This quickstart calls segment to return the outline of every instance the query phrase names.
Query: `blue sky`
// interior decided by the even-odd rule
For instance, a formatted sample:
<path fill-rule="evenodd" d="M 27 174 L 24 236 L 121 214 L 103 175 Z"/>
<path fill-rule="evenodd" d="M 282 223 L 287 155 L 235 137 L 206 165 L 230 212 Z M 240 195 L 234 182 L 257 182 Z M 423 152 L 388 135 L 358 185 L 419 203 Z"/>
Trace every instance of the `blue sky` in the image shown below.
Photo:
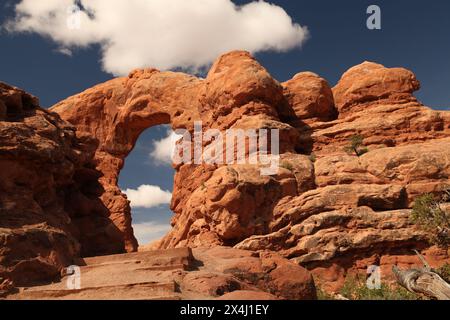
<path fill-rule="evenodd" d="M 300 48 L 295 48 L 283 53 L 272 52 L 256 52 L 257 58 L 276 79 L 284 81 L 301 71 L 312 71 L 327 79 L 332 86 L 338 81 L 342 73 L 350 67 L 366 60 L 374 61 L 390 67 L 402 66 L 414 71 L 423 87 L 416 95 L 423 103 L 437 109 L 448 109 L 450 103 L 450 1 L 444 0 L 416 1 L 399 0 L 381 1 L 350 0 L 342 1 L 275 1 L 269 1 L 284 9 L 294 22 L 309 29 L 309 37 Z M 84 48 L 71 47 L 72 56 L 61 54 L 58 50 L 62 46 L 48 36 L 44 37 L 35 32 L 23 33 L 10 33 L 3 29 L 0 34 L 0 80 L 22 88 L 39 97 L 43 107 L 48 107 L 69 96 L 113 77 L 111 73 L 103 72 L 101 44 L 92 44 Z M 167 127 L 149 128 L 142 134 L 134 150 L 127 159 L 120 177 L 121 189 L 136 188 L 144 184 L 160 186 L 164 190 L 171 190 L 173 183 L 173 171 L 170 165 L 159 163 L 149 155 L 154 149 L 153 141 L 163 139 L 167 134 Z M 138 237 L 142 244 L 165 233 L 171 213 L 166 204 L 150 208 L 133 208 L 134 224 L 140 224 Z M 373 3 L 381 7 L 382 30 L 367 30 L 366 25 L 366 8 Z M 21 1 L 1 1 L 0 23 L 3 24 L 14 16 L 14 5 Z M 148 42 L 147 53 L 153 54 L 152 40 L 143 36 L 142 43 Z M 272 21 L 267 21 L 267 30 L 261 30 L 269 35 L 273 32 Z M 251 1 L 233 1 L 237 4 L 245 4 Z M 138 27 L 140 21 L 134 22 Z M 164 34 L 163 28 L 159 33 Z"/>

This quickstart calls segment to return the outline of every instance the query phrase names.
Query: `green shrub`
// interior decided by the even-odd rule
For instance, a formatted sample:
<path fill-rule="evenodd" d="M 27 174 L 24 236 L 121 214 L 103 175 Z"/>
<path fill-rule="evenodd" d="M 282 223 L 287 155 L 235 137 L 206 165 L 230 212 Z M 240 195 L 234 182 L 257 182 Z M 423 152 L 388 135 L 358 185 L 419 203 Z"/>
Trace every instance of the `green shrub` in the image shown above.
<path fill-rule="evenodd" d="M 314 161 L 315 163 L 317 159 L 315 154 L 313 153 L 312 152 L 309 156 L 310 161 L 314 163 Z"/>
<path fill-rule="evenodd" d="M 450 265 L 449 263 L 445 263 L 444 265 L 435 270 L 442 278 L 443 279 L 448 283 L 450 283 Z"/>
<path fill-rule="evenodd" d="M 382 283 L 380 289 L 371 289 L 367 287 L 366 282 L 356 277 L 350 277 L 352 276 L 346 278 L 344 285 L 340 291 L 341 295 L 351 300 L 417 300 L 422 298 L 415 294 L 408 291 L 399 285 L 395 284 L 390 286 L 386 284 Z"/>
<path fill-rule="evenodd" d="M 349 140 L 349 145 L 344 148 L 344 151 L 348 153 L 349 155 L 354 154 L 359 157 L 360 156 L 368 152 L 368 149 L 364 146 L 363 142 L 364 138 L 360 135 L 353 135 Z"/>
<path fill-rule="evenodd" d="M 332 295 L 328 293 L 324 290 L 323 290 L 319 287 L 316 288 L 317 298 L 319 300 L 335 300 L 333 296 L 334 295 Z"/>
<path fill-rule="evenodd" d="M 450 214 L 442 209 L 442 203 L 448 200 L 448 191 L 445 191 L 442 196 L 438 197 L 431 194 L 425 194 L 420 196 L 415 200 L 411 215 L 411 221 L 428 234 L 430 239 L 430 242 L 444 248 L 448 248 L 450 241 Z"/>

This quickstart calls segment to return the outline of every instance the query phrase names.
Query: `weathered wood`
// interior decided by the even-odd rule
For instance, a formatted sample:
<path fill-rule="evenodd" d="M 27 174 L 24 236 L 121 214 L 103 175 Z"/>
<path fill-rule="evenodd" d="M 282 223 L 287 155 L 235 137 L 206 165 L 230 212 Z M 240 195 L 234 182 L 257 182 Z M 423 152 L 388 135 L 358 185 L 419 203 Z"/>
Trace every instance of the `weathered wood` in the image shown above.
<path fill-rule="evenodd" d="M 414 250 L 414 251 L 421 261 L 423 263 L 424 267 L 427 271 L 431 271 L 431 267 L 430 266 L 424 257 L 416 250 Z"/>
<path fill-rule="evenodd" d="M 397 266 L 393 266 L 392 270 L 397 279 L 398 283 L 411 292 L 416 293 L 423 294 L 428 297 L 440 300 L 450 300 L 450 285 L 431 269 L 423 256 L 416 252 L 420 259 L 424 263 L 424 268 L 411 269 L 407 270 L 400 270 Z"/>

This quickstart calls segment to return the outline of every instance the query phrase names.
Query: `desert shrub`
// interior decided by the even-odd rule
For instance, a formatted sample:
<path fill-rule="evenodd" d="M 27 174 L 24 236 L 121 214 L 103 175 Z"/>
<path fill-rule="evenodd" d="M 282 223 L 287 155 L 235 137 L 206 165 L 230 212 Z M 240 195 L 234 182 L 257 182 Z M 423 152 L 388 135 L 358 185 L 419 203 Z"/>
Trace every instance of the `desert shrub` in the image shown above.
<path fill-rule="evenodd" d="M 315 154 L 313 153 L 312 152 L 309 156 L 310 161 L 314 163 L 314 161 L 315 163 L 317 159 Z"/>
<path fill-rule="evenodd" d="M 422 298 L 415 294 L 408 291 L 399 285 L 397 284 L 388 285 L 384 283 L 382 283 L 379 289 L 371 289 L 367 287 L 366 282 L 356 277 L 351 277 L 347 277 L 343 286 L 340 291 L 341 295 L 351 300 L 417 300 Z"/>
<path fill-rule="evenodd" d="M 349 139 L 349 143 L 350 144 L 345 147 L 344 146 L 344 151 L 351 155 L 352 154 L 354 154 L 359 157 L 360 156 L 368 152 L 368 149 L 364 146 L 363 142 L 364 138 L 360 135 L 354 135 Z"/>
<path fill-rule="evenodd" d="M 442 278 L 443 279 L 448 283 L 450 283 L 450 265 L 449 263 L 445 263 L 444 265 L 440 267 L 435 270 L 437 274 L 439 274 Z"/>
<path fill-rule="evenodd" d="M 286 161 L 285 161 L 281 163 L 280 166 L 281 167 L 286 169 L 290 171 L 293 171 L 294 169 L 293 165 L 290 163 Z"/>
<path fill-rule="evenodd" d="M 428 234 L 430 239 L 430 242 L 444 248 L 448 248 L 450 241 L 450 214 L 442 208 L 442 204 L 448 200 L 449 196 L 449 192 L 447 189 L 439 198 L 431 194 L 425 194 L 418 197 L 414 203 L 411 215 L 411 221 Z"/>
<path fill-rule="evenodd" d="M 319 287 L 316 288 L 317 298 L 319 300 L 335 300 L 332 294 L 327 293 L 327 292 Z"/>
<path fill-rule="evenodd" d="M 435 112 L 434 115 L 434 121 L 438 122 L 443 121 L 442 116 L 440 112 Z"/>

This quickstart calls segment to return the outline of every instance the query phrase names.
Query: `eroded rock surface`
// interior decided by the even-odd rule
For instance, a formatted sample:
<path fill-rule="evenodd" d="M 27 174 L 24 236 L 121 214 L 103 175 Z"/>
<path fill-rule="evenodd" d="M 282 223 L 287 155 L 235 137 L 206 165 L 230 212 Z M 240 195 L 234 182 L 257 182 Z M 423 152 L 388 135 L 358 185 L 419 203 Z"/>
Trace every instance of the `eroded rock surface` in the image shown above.
<path fill-rule="evenodd" d="M 81 266 L 79 271 L 80 281 L 80 289 L 67 288 L 67 278 L 63 278 L 61 282 L 43 286 L 16 289 L 14 293 L 9 295 L 7 299 L 74 299 L 78 300 L 101 299 L 122 299 L 145 300 L 168 299 L 238 299 L 242 300 L 267 299 L 286 299 L 307 300 L 316 299 L 316 289 L 311 274 L 304 268 L 274 253 L 268 252 L 257 253 L 225 247 L 199 248 L 195 249 L 183 248 L 141 252 L 80 259 L 76 263 Z"/>
<path fill-rule="evenodd" d="M 97 171 L 90 161 L 92 157 L 92 138 L 78 139 L 75 135 L 75 128 L 55 114 L 39 107 L 38 99 L 15 87 L 0 83 L 0 105 L 4 108 L 3 116 L 0 120 L 0 277 L 12 280 L 17 285 L 33 283 L 58 277 L 61 268 L 71 263 L 73 258 L 80 255 L 92 255 L 124 251 L 124 243 L 120 233 L 108 218 L 108 212 L 98 197 L 103 191 L 97 180 L 101 173 Z M 102 249 L 97 252 L 96 246 Z"/>
<path fill-rule="evenodd" d="M 425 192 L 440 192 L 449 181 L 450 112 L 429 109 L 412 95 L 421 86 L 412 72 L 401 68 L 389 68 L 370 62 L 365 62 L 348 70 L 333 89 L 325 80 L 310 72 L 303 72 L 280 85 L 249 53 L 237 51 L 223 55 L 216 61 L 205 79 L 174 72 L 161 72 L 154 69 L 138 70 L 125 77 L 112 80 L 58 103 L 50 109 L 76 128 L 76 137 L 92 155 L 90 169 L 101 174 L 83 174 L 83 178 L 94 176 L 101 186 L 97 194 L 105 211 L 104 217 L 118 230 L 121 239 L 95 245 L 99 251 L 107 251 L 110 245 L 124 245 L 127 251 L 136 251 L 137 244 L 132 232 L 130 206 L 117 184 L 120 171 L 141 132 L 151 126 L 170 123 L 173 129 L 185 128 L 192 132 L 194 121 L 202 121 L 204 129 L 279 129 L 281 157 L 278 174 L 261 177 L 258 165 L 209 165 L 177 164 L 171 208 L 174 212 L 173 229 L 163 238 L 149 247 L 154 248 L 235 246 L 253 253 L 275 251 L 297 264 L 303 265 L 333 288 L 340 283 L 348 272 L 363 272 L 370 264 L 380 264 L 386 277 L 390 275 L 390 265 L 397 263 L 407 265 L 417 263 L 412 249 L 419 249 L 432 261 L 439 263 L 449 259 L 447 252 L 429 246 L 424 234 L 410 223 L 409 216 L 414 197 Z M 187 277 L 201 291 L 206 292 L 199 278 L 211 279 L 211 285 L 218 290 L 238 287 L 244 297 L 247 289 L 242 283 L 227 276 L 214 277 L 218 270 Z M 360 157 L 343 152 L 354 134 L 361 135 L 368 152 Z M 290 266 L 277 274 L 278 280 L 269 285 L 281 292 L 292 285 L 280 275 L 290 272 Z M 91 217 L 86 214 L 79 230 L 89 228 Z M 99 236 L 84 242 L 74 235 L 85 249 Z M 97 231 L 106 234 L 110 227 L 94 226 Z M 0 117 L 5 118 L 5 109 L 0 103 Z M 88 185 L 82 179 L 78 179 L 80 188 Z M 89 205 L 81 212 L 93 212 Z M 211 141 L 203 141 L 205 147 Z"/>
<path fill-rule="evenodd" d="M 283 83 L 284 92 L 288 105 L 291 106 L 297 119 L 309 122 L 334 120 L 337 116 L 337 111 L 335 108 L 333 93 L 331 88 L 326 80 L 311 72 L 302 72 L 297 74 L 290 80 Z"/>
<path fill-rule="evenodd" d="M 158 248 L 228 245 L 253 250 L 275 250 L 313 270 L 321 270 L 337 261 L 346 260 L 338 277 L 369 256 L 411 256 L 411 248 L 428 248 L 424 235 L 410 224 L 408 218 L 414 198 L 421 193 L 438 192 L 448 183 L 449 159 L 450 116 L 448 112 L 432 110 L 422 105 L 412 94 L 421 86 L 412 72 L 401 68 L 388 68 L 368 61 L 348 70 L 333 89 L 325 80 L 310 72 L 300 73 L 281 85 L 246 52 L 231 52 L 216 60 L 205 80 L 176 73 L 159 72 L 155 70 L 138 71 L 125 78 L 113 80 L 60 103 L 52 109 L 87 134 L 96 134 L 100 146 L 96 152 L 98 167 L 109 179 L 102 182 L 106 190 L 114 190 L 114 196 L 107 192 L 102 198 L 111 209 L 110 198 L 120 202 L 122 206 L 114 207 L 113 221 L 126 235 L 129 231 L 129 208 L 123 206 L 123 197 L 117 190 L 117 176 L 125 158 L 142 128 L 155 124 L 171 122 L 173 128 L 192 128 L 193 120 L 202 120 L 204 129 L 215 128 L 222 130 L 233 128 L 280 128 L 281 159 L 279 173 L 269 177 L 258 175 L 258 166 L 246 165 L 215 166 L 183 164 L 176 167 L 175 184 L 171 208 L 175 214 L 172 221 L 173 229 L 162 239 L 151 246 Z M 360 134 L 370 152 L 360 157 L 343 152 L 351 135 Z"/>

